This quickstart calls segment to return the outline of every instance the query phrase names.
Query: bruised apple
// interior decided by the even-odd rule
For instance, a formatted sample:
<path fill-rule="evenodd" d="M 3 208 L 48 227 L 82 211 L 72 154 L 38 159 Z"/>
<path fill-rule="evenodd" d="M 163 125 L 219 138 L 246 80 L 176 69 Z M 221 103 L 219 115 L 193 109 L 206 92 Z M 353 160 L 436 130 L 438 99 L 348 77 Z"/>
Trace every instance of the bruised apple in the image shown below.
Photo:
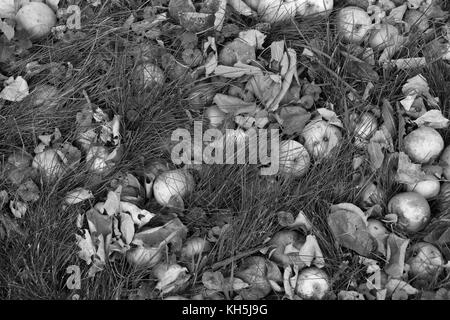
<path fill-rule="evenodd" d="M 302 133 L 302 137 L 303 137 L 305 141 L 304 145 L 309 153 L 314 159 L 319 160 L 328 157 L 333 149 L 338 146 L 342 138 L 342 135 L 338 127 L 330 124 L 326 121 L 322 120 L 314 121 L 306 125 Z"/>
<path fill-rule="evenodd" d="M 372 27 L 372 22 L 370 17 L 366 11 L 358 7 L 354 6 L 350 6 L 341 9 L 337 14 L 336 20 L 337 29 L 339 33 L 347 42 L 354 43 L 358 43 L 362 42 Z"/>
<path fill-rule="evenodd" d="M 426 199 L 418 193 L 414 192 L 403 192 L 392 197 L 388 204 L 388 212 L 392 214 L 396 214 L 398 217 L 399 228 L 407 232 L 412 233 L 422 230 L 428 223 L 430 219 L 431 211 L 430 207 Z"/>

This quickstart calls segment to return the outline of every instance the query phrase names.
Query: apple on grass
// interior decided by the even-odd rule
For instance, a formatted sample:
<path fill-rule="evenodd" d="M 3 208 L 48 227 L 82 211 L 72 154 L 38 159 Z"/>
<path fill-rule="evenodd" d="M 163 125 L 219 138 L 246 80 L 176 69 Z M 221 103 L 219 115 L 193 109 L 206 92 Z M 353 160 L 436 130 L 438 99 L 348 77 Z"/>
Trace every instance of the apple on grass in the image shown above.
<path fill-rule="evenodd" d="M 392 197 L 388 203 L 388 212 L 391 214 L 396 214 L 398 217 L 398 224 L 400 229 L 409 233 L 414 233 L 422 230 L 429 222 L 431 214 L 431 210 L 427 200 L 423 196 L 416 192 L 403 192 Z"/>
<path fill-rule="evenodd" d="M 309 154 L 304 146 L 300 143 L 296 141 L 292 140 L 286 140 L 281 142 L 279 150 L 280 158 L 280 173 L 300 177 L 305 175 L 309 168 L 310 164 L 310 158 Z"/>
<path fill-rule="evenodd" d="M 372 22 L 370 17 L 366 11 L 358 7 L 354 6 L 350 6 L 341 9 L 337 14 L 336 19 L 336 24 L 338 32 L 342 36 L 344 40 L 350 43 L 361 43 L 372 28 Z"/>
<path fill-rule="evenodd" d="M 314 159 L 319 160 L 326 158 L 330 155 L 333 149 L 341 143 L 342 135 L 339 128 L 335 126 L 330 124 L 324 120 L 314 120 L 306 125 L 302 133 L 302 137 L 303 137 L 305 141 L 304 145 L 309 153 Z"/>
<path fill-rule="evenodd" d="M 407 262 L 410 268 L 408 272 L 410 276 L 418 280 L 431 280 L 435 277 L 439 276 L 443 270 L 443 266 L 445 263 L 444 259 L 441 253 L 438 248 L 431 244 L 426 242 L 419 242 L 412 246 L 409 253 L 410 257 Z"/>
<path fill-rule="evenodd" d="M 450 145 L 445 148 L 440 157 L 440 163 L 443 168 L 443 173 L 444 177 L 448 180 L 450 180 Z"/>
<path fill-rule="evenodd" d="M 405 153 L 407 153 L 411 160 L 417 163 L 427 163 L 431 162 L 439 156 L 444 148 L 444 141 L 442 137 L 439 132 L 432 128 L 423 126 L 413 131 L 407 135 L 404 139 L 404 147 Z"/>

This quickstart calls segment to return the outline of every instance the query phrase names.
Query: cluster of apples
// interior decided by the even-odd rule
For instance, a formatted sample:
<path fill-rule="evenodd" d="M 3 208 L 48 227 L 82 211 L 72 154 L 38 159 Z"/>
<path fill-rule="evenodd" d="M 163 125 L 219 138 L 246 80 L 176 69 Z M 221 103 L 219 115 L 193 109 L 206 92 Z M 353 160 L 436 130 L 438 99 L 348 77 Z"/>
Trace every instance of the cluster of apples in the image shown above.
<path fill-rule="evenodd" d="M 437 130 L 429 127 L 420 127 L 407 135 L 404 140 L 404 151 L 414 163 L 421 164 L 423 170 L 426 174 L 423 180 L 413 184 L 405 184 L 406 192 L 395 195 L 388 203 L 388 210 L 398 215 L 401 228 L 408 232 L 417 232 L 422 230 L 428 223 L 431 217 L 431 211 L 427 200 L 435 198 L 440 193 L 441 183 L 438 178 L 430 172 L 432 168 L 431 165 L 435 160 L 439 159 L 439 163 L 442 168 L 442 173 L 445 179 L 450 179 L 450 145 L 444 149 L 444 140 Z"/>

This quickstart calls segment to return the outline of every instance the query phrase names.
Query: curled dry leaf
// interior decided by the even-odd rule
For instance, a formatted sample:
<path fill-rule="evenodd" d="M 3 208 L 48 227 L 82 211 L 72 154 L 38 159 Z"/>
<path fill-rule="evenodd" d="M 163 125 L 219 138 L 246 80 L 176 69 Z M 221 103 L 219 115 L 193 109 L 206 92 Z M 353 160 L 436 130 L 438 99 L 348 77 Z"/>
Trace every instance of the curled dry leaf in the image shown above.
<path fill-rule="evenodd" d="M 179 290 L 190 278 L 187 268 L 181 266 L 177 264 L 169 264 L 161 263 L 154 267 L 153 272 L 159 280 L 155 288 L 160 291 L 161 295 L 162 295 Z"/>
<path fill-rule="evenodd" d="M 403 152 L 398 152 L 398 162 L 397 171 L 395 179 L 398 183 L 407 184 L 416 184 L 420 181 L 426 180 L 426 174 L 422 170 L 420 164 L 416 164 L 412 162 L 407 154 Z"/>
<path fill-rule="evenodd" d="M 132 217 L 128 214 L 124 213 L 120 213 L 120 231 L 124 240 L 126 244 L 130 244 L 132 241 L 134 237 L 135 232 L 134 223 Z"/>
<path fill-rule="evenodd" d="M 328 224 L 339 244 L 347 248 L 355 251 L 362 256 L 368 256 L 377 246 L 375 239 L 370 235 L 367 226 L 367 221 L 364 216 L 364 213 L 357 213 L 362 210 L 349 210 L 336 206 L 332 206 L 331 213 L 328 217 Z"/>
<path fill-rule="evenodd" d="M 428 111 L 424 114 L 415 120 L 414 121 L 419 127 L 424 126 L 430 127 L 436 129 L 443 129 L 448 127 L 450 123 L 450 120 L 444 117 L 441 111 L 436 109 L 433 109 Z"/>
<path fill-rule="evenodd" d="M 20 76 L 15 78 L 11 77 L 5 82 L 5 87 L 0 93 L 0 98 L 8 101 L 17 102 L 21 101 L 29 95 L 29 90 L 27 81 Z"/>
<path fill-rule="evenodd" d="M 9 206 L 12 213 L 15 217 L 19 219 L 22 218 L 25 214 L 28 208 L 28 206 L 26 203 L 19 200 L 11 200 Z"/>
<path fill-rule="evenodd" d="M 399 278 L 403 275 L 405 264 L 406 249 L 410 241 L 409 239 L 405 239 L 398 236 L 393 233 L 390 233 L 387 239 L 387 263 L 384 270 L 387 274 L 393 278 Z"/>
<path fill-rule="evenodd" d="M 94 197 L 91 191 L 87 189 L 79 187 L 67 193 L 64 199 L 65 204 L 69 205 L 73 205 L 84 201 L 90 199 L 94 198 Z"/>

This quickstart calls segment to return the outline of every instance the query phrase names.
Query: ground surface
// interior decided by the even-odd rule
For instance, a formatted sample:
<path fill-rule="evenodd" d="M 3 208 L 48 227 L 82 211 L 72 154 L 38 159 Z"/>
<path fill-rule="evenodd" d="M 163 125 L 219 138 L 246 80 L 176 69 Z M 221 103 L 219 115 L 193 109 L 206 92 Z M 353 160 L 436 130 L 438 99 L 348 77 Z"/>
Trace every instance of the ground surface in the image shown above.
<path fill-rule="evenodd" d="M 154 276 L 149 269 L 135 269 L 121 257 L 109 263 L 91 279 L 87 277 L 88 266 L 76 255 L 79 250 L 76 244 L 77 217 L 105 197 L 111 181 L 121 173 L 130 172 L 139 177 L 152 160 L 170 158 L 167 150 L 170 133 L 177 128 L 190 128 L 196 118 L 208 123 L 201 108 L 192 107 L 187 98 L 193 83 L 188 78 L 166 79 L 163 86 L 145 92 L 132 77 L 139 60 L 140 45 L 151 43 L 154 50 L 158 43 L 122 26 L 132 14 L 138 22 L 145 17 L 144 9 L 152 4 L 166 6 L 168 1 L 104 1 L 95 8 L 81 0 L 81 33 L 68 34 L 62 41 L 51 36 L 35 43 L 28 49 L 14 48 L 13 54 L 7 54 L 6 44 L 0 53 L 0 73 L 7 77 L 27 74 L 27 64 L 34 61 L 43 64 L 53 63 L 73 66 L 72 74 L 66 78 L 54 70 L 26 78 L 31 89 L 40 84 L 53 84 L 58 90 L 57 106 L 49 109 L 32 107 L 30 100 L 15 102 L 0 101 L 0 189 L 14 195 L 15 189 L 7 179 L 7 156 L 22 149 L 31 154 L 38 143 L 37 136 L 52 133 L 58 127 L 64 140 L 73 142 L 76 136 L 76 116 L 89 100 L 111 115 L 120 115 L 123 154 L 112 170 L 105 175 L 94 175 L 82 164 L 52 184 L 35 178 L 39 191 L 39 200 L 32 202 L 23 218 L 14 219 L 5 203 L 0 212 L 16 223 L 20 232 L 13 231 L 7 236 L 3 235 L 0 250 L 0 298 L 5 299 L 70 299 L 74 292 L 67 288 L 66 268 L 71 265 L 81 266 L 81 289 L 75 291 L 81 299 L 99 299 L 160 298 L 154 288 Z M 325 270 L 332 279 L 332 291 L 336 294 L 342 290 L 352 290 L 365 281 L 367 267 L 360 263 L 359 257 L 336 243 L 327 223 L 330 205 L 345 202 L 358 204 L 360 193 L 354 182 L 353 157 L 361 152 L 353 143 L 348 117 L 355 110 L 359 112 L 368 106 L 381 106 L 386 98 L 394 107 L 403 97 L 401 90 L 407 79 L 420 73 L 427 79 L 432 96 L 438 97 L 443 116 L 450 117 L 450 66 L 441 60 L 433 61 L 418 69 L 402 70 L 375 65 L 372 69 L 379 74 L 375 79 L 361 71 L 351 70 L 351 66 L 344 54 L 340 53 L 342 42 L 335 32 L 333 14 L 329 17 L 298 18 L 291 22 L 272 25 L 271 29 L 262 31 L 267 35 L 266 44 L 285 39 L 286 46 L 296 49 L 300 68 L 305 68 L 300 76 L 306 79 L 315 78 L 323 91 L 315 108 L 331 102 L 344 125 L 342 141 L 329 159 L 313 164 L 306 175 L 300 178 L 287 177 L 268 179 L 259 175 L 257 167 L 250 165 L 212 165 L 195 172 L 195 190 L 184 199 L 184 210 L 171 210 L 160 206 L 154 200 L 146 202 L 142 207 L 161 216 L 162 222 L 175 211 L 188 230 L 188 237 L 195 236 L 205 237 L 223 216 L 231 226 L 231 232 L 219 237 L 202 263 L 189 270 L 192 276 L 179 294 L 188 298 L 201 291 L 202 274 L 214 265 L 227 277 L 242 264 L 242 259 L 258 251 L 266 239 L 282 228 L 279 224 L 276 213 L 284 210 L 296 214 L 302 209 L 312 225 L 311 234 L 315 235 L 325 258 Z M 375 172 L 366 167 L 361 173 L 376 182 L 386 192 L 380 206 L 385 209 L 388 200 L 403 188 L 394 179 L 395 169 L 384 166 Z M 158 31 L 167 51 L 178 57 L 180 53 L 180 37 L 185 31 L 173 22 Z M 91 190 L 95 198 L 63 209 L 62 205 L 66 192 L 81 187 Z M 259 23 L 258 19 L 241 17 L 229 8 L 225 24 L 236 26 L 238 31 L 250 29 Z M 401 57 L 413 57 L 421 53 L 426 42 L 419 34 L 411 38 Z M 348 94 L 351 90 L 361 97 L 368 81 L 367 76 L 375 86 L 366 102 L 350 101 Z M 448 278 L 444 276 L 423 289 L 433 292 L 448 285 Z M 316 61 L 300 58 L 305 47 L 313 48 L 320 53 Z M 438 198 L 429 201 L 435 216 L 443 209 Z M 227 83 L 215 78 L 210 85 L 225 93 Z M 447 146 L 450 142 L 449 128 L 439 130 Z M 272 293 L 268 298 L 281 299 L 285 293 Z M 416 234 L 411 241 L 420 241 L 426 234 Z M 216 38 L 233 39 L 228 35 L 216 34 Z M 204 33 L 198 36 L 199 44 L 207 37 Z M 70 1 L 60 1 L 60 7 L 67 7 Z M 398 149 L 398 139 L 394 136 L 394 146 Z M 449 10 L 449 5 L 444 3 L 443 8 Z M 135 111 L 135 119 L 129 111 Z"/>

